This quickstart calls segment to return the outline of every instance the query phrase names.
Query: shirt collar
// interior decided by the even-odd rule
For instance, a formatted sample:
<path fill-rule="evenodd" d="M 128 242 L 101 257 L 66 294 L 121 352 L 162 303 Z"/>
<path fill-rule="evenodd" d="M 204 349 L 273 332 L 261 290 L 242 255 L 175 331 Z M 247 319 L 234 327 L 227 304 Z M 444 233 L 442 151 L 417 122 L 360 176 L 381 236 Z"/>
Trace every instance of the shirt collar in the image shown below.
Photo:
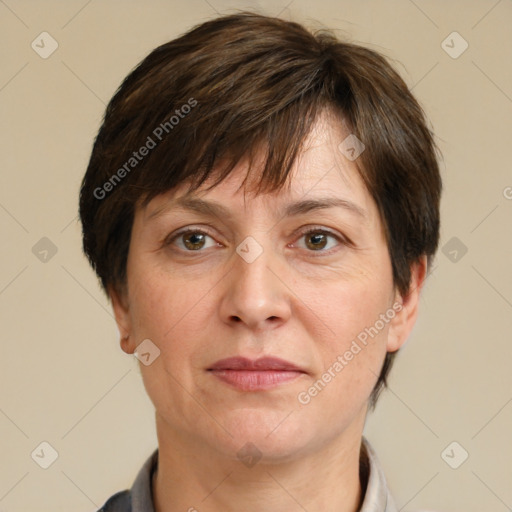
<path fill-rule="evenodd" d="M 385 476 L 381 467 L 378 459 L 372 447 L 366 438 L 363 436 L 362 441 L 360 463 L 360 470 L 366 466 L 367 468 L 367 484 L 363 502 L 359 512 L 397 512 L 397 509 L 386 482 Z"/>
<path fill-rule="evenodd" d="M 396 512 L 398 511 L 388 488 L 384 474 L 377 457 L 373 449 L 367 439 L 363 435 L 361 448 L 360 467 L 360 472 L 362 479 L 366 480 L 366 488 L 362 505 L 359 512 Z M 156 450 L 147 460 L 139 472 L 130 491 L 131 501 L 131 512 L 155 512 L 154 509 L 152 495 L 152 476 L 158 464 L 158 450 Z"/>

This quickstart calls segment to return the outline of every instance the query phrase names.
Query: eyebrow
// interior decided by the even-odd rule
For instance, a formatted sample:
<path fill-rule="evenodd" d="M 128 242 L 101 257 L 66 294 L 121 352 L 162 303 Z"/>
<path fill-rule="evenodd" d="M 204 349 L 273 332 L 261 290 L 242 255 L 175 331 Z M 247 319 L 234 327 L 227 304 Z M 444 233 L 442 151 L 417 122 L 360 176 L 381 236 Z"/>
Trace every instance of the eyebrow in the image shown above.
<path fill-rule="evenodd" d="M 368 214 L 362 207 L 348 200 L 334 197 L 321 197 L 319 198 L 303 200 L 288 204 L 284 208 L 281 217 L 292 217 L 318 210 L 338 207 L 342 208 L 366 221 L 368 220 Z M 165 205 L 157 209 L 149 215 L 148 220 L 159 216 L 174 209 L 180 209 L 192 211 L 200 214 L 214 216 L 223 219 L 231 219 L 235 216 L 230 210 L 223 205 L 217 202 L 184 196 L 174 201 L 169 205 Z"/>

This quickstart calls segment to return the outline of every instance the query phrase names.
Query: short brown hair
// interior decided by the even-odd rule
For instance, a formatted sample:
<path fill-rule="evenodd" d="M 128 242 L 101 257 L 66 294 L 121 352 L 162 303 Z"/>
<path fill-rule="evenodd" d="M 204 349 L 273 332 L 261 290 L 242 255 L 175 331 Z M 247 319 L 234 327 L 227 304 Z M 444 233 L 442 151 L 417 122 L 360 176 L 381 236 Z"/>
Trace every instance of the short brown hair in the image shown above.
<path fill-rule="evenodd" d="M 186 181 L 194 192 L 215 170 L 219 177 L 212 187 L 221 182 L 243 157 L 250 156 L 262 145 L 266 148 L 266 158 L 256 192 L 277 190 L 284 185 L 294 162 L 320 111 L 327 107 L 342 115 L 351 132 L 364 143 L 366 149 L 356 160 L 361 177 L 377 205 L 386 234 L 396 288 L 403 296 L 409 292 L 411 265 L 426 254 L 429 269 L 439 241 L 439 205 L 442 186 L 437 160 L 437 148 L 422 109 L 398 74 L 382 55 L 368 48 L 339 40 L 331 31 L 321 30 L 313 33 L 297 23 L 246 12 L 214 19 L 155 49 L 126 77 L 107 107 L 81 187 L 80 204 L 84 251 L 107 293 L 110 287 L 122 293 L 126 285 L 126 266 L 132 226 L 136 207 Z M 370 401 L 372 408 L 390 370 L 395 353 L 388 353 Z"/>

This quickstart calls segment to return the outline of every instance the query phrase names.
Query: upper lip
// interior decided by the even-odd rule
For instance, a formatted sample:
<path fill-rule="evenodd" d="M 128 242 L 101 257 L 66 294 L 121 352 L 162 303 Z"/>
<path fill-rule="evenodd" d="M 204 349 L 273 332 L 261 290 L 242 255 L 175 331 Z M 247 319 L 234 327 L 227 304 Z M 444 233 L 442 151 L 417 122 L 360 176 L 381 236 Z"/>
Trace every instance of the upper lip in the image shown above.
<path fill-rule="evenodd" d="M 232 370 L 261 371 L 296 371 L 306 373 L 305 370 L 290 362 L 279 358 L 267 356 L 254 360 L 243 357 L 231 357 L 219 360 L 211 366 L 208 370 Z"/>

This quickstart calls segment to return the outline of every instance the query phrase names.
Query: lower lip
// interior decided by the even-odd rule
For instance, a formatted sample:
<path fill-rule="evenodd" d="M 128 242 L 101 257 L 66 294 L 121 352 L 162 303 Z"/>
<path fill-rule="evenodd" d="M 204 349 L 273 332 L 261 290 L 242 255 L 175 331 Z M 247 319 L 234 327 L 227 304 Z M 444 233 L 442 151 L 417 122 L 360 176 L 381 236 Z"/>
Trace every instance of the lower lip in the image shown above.
<path fill-rule="evenodd" d="M 271 370 L 263 371 L 233 370 L 212 370 L 211 373 L 221 380 L 243 391 L 255 391 L 272 389 L 284 383 L 294 380 L 304 374 L 298 371 L 281 371 Z"/>

